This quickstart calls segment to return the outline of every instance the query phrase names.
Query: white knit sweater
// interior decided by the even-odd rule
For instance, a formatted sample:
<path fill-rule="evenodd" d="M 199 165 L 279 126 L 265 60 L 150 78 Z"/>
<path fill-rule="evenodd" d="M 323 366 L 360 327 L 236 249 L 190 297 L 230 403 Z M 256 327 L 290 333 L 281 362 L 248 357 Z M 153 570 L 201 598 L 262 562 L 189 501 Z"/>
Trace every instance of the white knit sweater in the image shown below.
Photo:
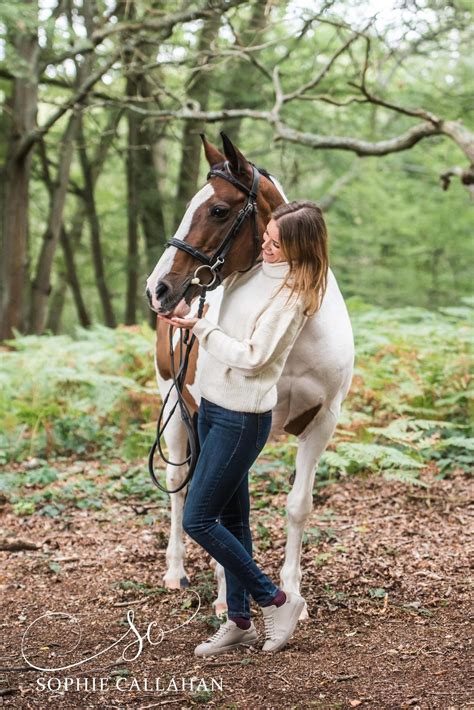
<path fill-rule="evenodd" d="M 273 264 L 263 262 L 246 273 L 229 276 L 224 282 L 224 292 L 219 315 L 219 326 L 202 317 L 194 326 L 193 331 L 206 353 L 199 384 L 202 397 L 229 410 L 248 412 L 263 412 L 273 409 L 277 401 L 277 383 L 291 348 L 306 320 L 303 303 L 293 297 L 287 305 L 289 291 L 285 288 L 279 294 L 275 295 L 289 269 L 286 261 Z"/>

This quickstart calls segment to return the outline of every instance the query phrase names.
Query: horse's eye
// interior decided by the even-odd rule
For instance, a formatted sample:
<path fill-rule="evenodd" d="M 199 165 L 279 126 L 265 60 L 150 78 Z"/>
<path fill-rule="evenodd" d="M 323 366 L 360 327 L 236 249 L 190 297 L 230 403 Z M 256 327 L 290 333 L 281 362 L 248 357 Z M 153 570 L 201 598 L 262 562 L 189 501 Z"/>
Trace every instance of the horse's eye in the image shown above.
<path fill-rule="evenodd" d="M 216 205 L 211 208 L 210 213 L 213 217 L 220 219 L 226 218 L 228 215 L 229 210 L 228 208 L 221 205 Z"/>

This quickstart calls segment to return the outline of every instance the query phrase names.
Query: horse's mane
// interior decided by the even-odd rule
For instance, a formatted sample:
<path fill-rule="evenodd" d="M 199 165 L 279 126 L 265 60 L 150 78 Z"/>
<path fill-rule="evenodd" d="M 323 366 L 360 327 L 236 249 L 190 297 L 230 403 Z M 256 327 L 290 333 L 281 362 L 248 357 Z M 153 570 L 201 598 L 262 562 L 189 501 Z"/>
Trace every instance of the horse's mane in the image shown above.
<path fill-rule="evenodd" d="M 273 175 L 269 175 L 269 177 L 281 195 L 285 202 L 286 203 L 290 202 L 289 201 L 285 193 L 281 184 L 278 179 L 276 179 Z"/>

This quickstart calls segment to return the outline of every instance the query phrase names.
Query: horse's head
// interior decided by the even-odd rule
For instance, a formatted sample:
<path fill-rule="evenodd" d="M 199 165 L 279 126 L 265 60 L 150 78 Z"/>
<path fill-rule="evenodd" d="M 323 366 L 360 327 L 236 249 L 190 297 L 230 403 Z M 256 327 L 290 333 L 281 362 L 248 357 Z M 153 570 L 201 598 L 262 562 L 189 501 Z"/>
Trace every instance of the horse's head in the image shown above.
<path fill-rule="evenodd" d="M 212 287 L 233 272 L 249 269 L 260 256 L 262 236 L 273 209 L 284 201 L 282 193 L 266 175 L 259 172 L 222 132 L 224 154 L 202 137 L 205 154 L 210 167 L 207 183 L 194 196 L 190 202 L 176 233 L 148 279 L 146 292 L 152 309 L 160 313 L 170 315 L 185 315 L 193 298 L 200 293 L 200 285 L 207 284 Z"/>

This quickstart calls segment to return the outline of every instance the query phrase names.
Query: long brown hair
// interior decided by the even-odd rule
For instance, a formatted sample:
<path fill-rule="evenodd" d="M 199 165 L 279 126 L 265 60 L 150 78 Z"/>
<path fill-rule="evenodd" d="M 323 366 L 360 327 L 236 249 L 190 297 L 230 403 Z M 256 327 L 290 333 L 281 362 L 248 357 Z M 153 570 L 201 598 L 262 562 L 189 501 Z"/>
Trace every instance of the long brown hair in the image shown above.
<path fill-rule="evenodd" d="M 295 201 L 279 205 L 271 215 L 278 225 L 280 246 L 283 255 L 288 262 L 289 268 L 288 274 L 282 286 L 290 289 L 289 300 L 293 296 L 302 298 L 305 308 L 304 313 L 308 316 L 313 314 L 320 308 L 327 285 L 329 263 L 328 252 L 328 232 L 321 210 L 315 203 L 308 201 Z"/>

